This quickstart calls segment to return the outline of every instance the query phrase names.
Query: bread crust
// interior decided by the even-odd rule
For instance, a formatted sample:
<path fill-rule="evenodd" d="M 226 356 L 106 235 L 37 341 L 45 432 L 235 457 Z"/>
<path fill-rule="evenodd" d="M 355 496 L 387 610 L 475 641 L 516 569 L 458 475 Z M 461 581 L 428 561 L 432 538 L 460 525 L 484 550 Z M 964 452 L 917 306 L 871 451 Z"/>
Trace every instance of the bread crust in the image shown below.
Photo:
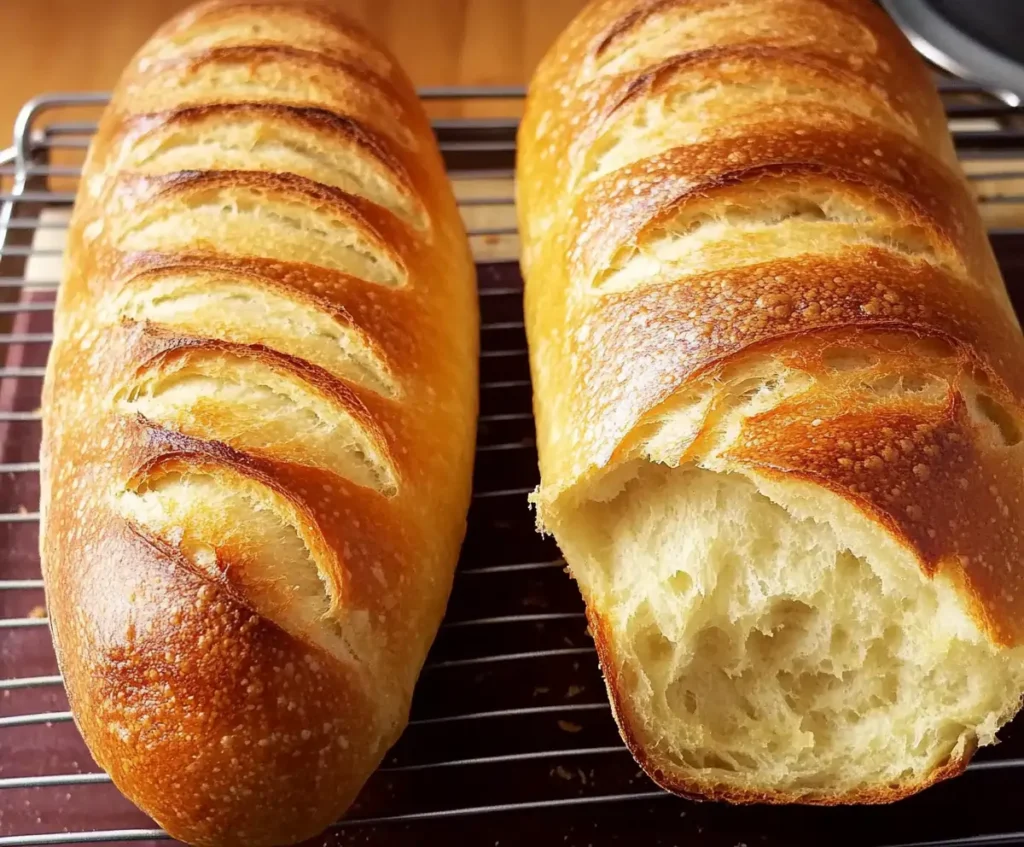
<path fill-rule="evenodd" d="M 519 137 L 518 197 L 541 480 L 535 498 L 540 528 L 559 536 L 592 485 L 634 458 L 673 401 L 691 394 L 715 398 L 720 375 L 760 356 L 788 357 L 811 382 L 811 390 L 745 421 L 720 463 L 754 478 L 809 482 L 837 495 L 908 549 L 929 578 L 940 572 L 958 587 L 965 606 L 992 643 L 1010 648 L 1024 643 L 1024 569 L 1018 565 L 1024 491 L 1019 443 L 1022 417 L 1024 342 L 970 191 L 955 161 L 942 107 L 922 62 L 886 15 L 867 0 L 601 0 L 589 4 L 546 55 L 533 80 Z M 674 793 L 740 802 L 872 803 L 893 801 L 962 771 L 974 750 L 941 765 L 924 780 L 846 792 L 792 792 L 678 775 L 682 768 L 642 742 L 641 718 L 633 713 L 603 597 L 590 595 L 588 613 L 617 721 L 627 745 L 650 776 Z M 924 341 L 942 351 L 935 365 L 953 387 L 945 400 L 913 396 L 879 401 L 824 362 L 833 349 L 879 355 L 892 374 L 932 367 L 919 352 Z M 697 247 L 677 264 L 655 253 L 661 232 L 698 240 L 709 219 L 724 249 Z M 764 213 L 757 226 L 788 233 L 759 243 L 742 217 L 789 196 L 812 199 L 809 210 Z M 680 463 L 698 455 L 709 426 L 706 420 L 681 447 Z M 800 217 L 834 223 L 835 236 L 809 234 Z"/>
<path fill-rule="evenodd" d="M 324 3 L 213 1 L 189 9 L 163 27 L 127 67 L 90 149 L 72 222 L 44 394 L 42 558 L 54 641 L 75 719 L 93 755 L 122 791 L 176 838 L 195 844 L 285 844 L 311 837 L 342 814 L 405 725 L 414 683 L 443 614 L 463 533 L 470 494 L 476 410 L 477 310 L 469 245 L 427 119 L 407 78 L 386 51 Z M 275 413 L 309 426 L 350 426 L 374 453 L 351 461 L 380 463 L 390 483 L 376 487 L 350 479 L 326 452 L 309 448 L 298 462 L 277 443 L 246 447 L 226 430 L 229 421 L 268 418 L 246 374 L 300 391 L 313 410 L 302 419 L 288 394 Z M 259 575 L 258 560 L 280 565 L 219 507 L 203 510 L 207 489 L 294 538 L 288 567 L 310 569 L 324 596 L 311 600 Z M 151 375 L 192 373 L 203 387 L 185 417 L 155 394 L 147 417 L 126 407 Z M 177 162 L 224 153 L 223 135 L 241 125 L 262 127 L 270 148 L 237 153 L 228 165 L 168 170 L 150 154 L 174 150 Z M 341 337 L 383 377 L 380 386 L 327 371 L 315 354 L 315 330 Z M 335 239 L 333 227 L 352 241 L 353 258 L 382 277 L 376 281 L 323 258 Z M 369 180 L 402 208 L 386 208 L 363 194 L 328 184 L 327 161 L 342 179 Z M 279 98 L 265 94 L 261 67 L 280 74 L 290 88 Z M 160 226 L 177 213 L 196 222 L 194 239 Z M 151 508 L 179 508 L 179 528 L 160 526 Z M 275 171 L 274 155 L 310 165 L 300 174 Z M 253 325 L 241 336 L 223 309 L 238 309 Z M 303 232 L 296 255 L 280 254 L 294 236 L 290 214 Z M 200 70 L 229 67 L 231 90 Z M 233 367 L 248 402 L 226 392 Z M 272 338 L 295 331 L 288 350 L 277 349 Z M 132 236 L 147 227 L 144 247 L 133 247 Z M 288 314 L 270 311 L 266 303 L 287 304 Z M 260 321 L 279 334 L 260 337 Z M 180 310 L 158 311 L 179 297 Z"/>

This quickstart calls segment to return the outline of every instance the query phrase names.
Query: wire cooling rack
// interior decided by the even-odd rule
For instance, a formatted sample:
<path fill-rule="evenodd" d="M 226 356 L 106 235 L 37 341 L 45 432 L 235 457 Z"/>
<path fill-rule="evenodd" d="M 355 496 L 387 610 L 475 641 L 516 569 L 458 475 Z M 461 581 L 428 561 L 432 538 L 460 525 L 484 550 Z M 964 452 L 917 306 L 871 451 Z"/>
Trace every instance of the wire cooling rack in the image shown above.
<path fill-rule="evenodd" d="M 895 806 L 851 809 L 740 808 L 690 802 L 666 796 L 643 776 L 621 744 L 609 711 L 577 591 L 566 575 L 555 544 L 536 535 L 525 498 L 537 477 L 512 191 L 515 130 L 520 89 L 439 89 L 420 92 L 433 112 L 438 101 L 480 101 L 495 118 L 434 121 L 477 258 L 482 319 L 481 413 L 469 529 L 447 615 L 417 690 L 410 726 L 349 815 L 316 843 L 323 844 L 645 844 L 909 847 L 1024 843 L 1024 721 L 1004 732 L 1005 744 L 981 754 L 965 776 Z M 92 761 L 72 722 L 49 638 L 38 555 L 40 394 L 67 223 L 81 163 L 106 94 L 45 95 L 28 103 L 16 122 L 13 147 L 0 152 L 0 845 L 155 842 L 168 838 L 121 796 Z M 975 186 L 1013 297 L 1024 291 L 1024 114 L 958 80 L 939 81 L 965 169 Z"/>

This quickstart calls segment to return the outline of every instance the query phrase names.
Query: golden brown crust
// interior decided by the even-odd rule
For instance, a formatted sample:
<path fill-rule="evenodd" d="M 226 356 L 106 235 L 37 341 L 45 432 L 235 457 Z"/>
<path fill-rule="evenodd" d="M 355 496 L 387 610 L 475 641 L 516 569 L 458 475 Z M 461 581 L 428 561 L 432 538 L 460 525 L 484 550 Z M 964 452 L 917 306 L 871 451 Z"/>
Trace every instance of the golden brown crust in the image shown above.
<path fill-rule="evenodd" d="M 746 126 L 724 144 L 719 140 L 675 148 L 623 168 L 580 193 L 573 220 L 579 227 L 569 232 L 567 243 L 581 245 L 577 274 L 592 280 L 596 267 L 608 265 L 614 250 L 640 236 L 644 229 L 692 205 L 728 202 L 732 191 L 763 187 L 772 190 L 772 182 L 802 184 L 805 189 L 820 187 L 840 197 L 854 199 L 895 229 L 896 225 L 919 227 L 930 236 L 932 250 L 955 267 L 963 263 L 969 279 L 1002 290 L 1002 280 L 989 252 L 987 238 L 968 191 L 961 180 L 919 148 L 900 137 L 851 116 L 842 131 L 812 126 L 794 126 L 793 120 L 774 122 L 762 115 L 762 122 Z"/>
<path fill-rule="evenodd" d="M 795 336 L 814 336 L 840 328 L 883 329 L 950 340 L 1017 392 L 1024 390 L 1019 369 L 1012 364 L 1022 347 L 1017 323 L 995 297 L 964 298 L 956 279 L 932 265 L 907 260 L 874 247 L 850 248 L 837 256 L 792 259 L 690 277 L 590 299 L 574 318 L 574 371 L 587 390 L 571 390 L 572 419 L 580 422 L 572 443 L 599 464 L 628 451 L 628 435 L 647 415 L 706 371 L 745 351 L 750 353 L 769 342 Z"/>
<path fill-rule="evenodd" d="M 737 114 L 733 108 L 703 114 L 700 131 L 708 139 L 731 136 L 748 121 L 762 122 L 763 109 L 776 103 L 789 119 L 816 126 L 856 113 L 850 104 L 865 101 L 889 112 L 899 123 L 912 126 L 917 143 L 951 165 L 956 157 L 946 130 L 945 113 L 937 97 L 919 96 L 932 82 L 914 51 L 882 11 L 858 0 L 821 7 L 821 0 L 763 0 L 750 6 L 732 7 L 717 0 L 684 0 L 674 3 L 638 3 L 633 0 L 610 0 L 590 3 L 553 46 L 537 70 L 531 86 L 531 102 L 520 139 L 530 152 L 519 160 L 527 175 L 540 168 L 545 174 L 544 180 L 528 180 L 531 206 L 547 209 L 564 196 L 576 170 L 577 146 L 607 120 L 607 113 L 631 86 L 643 85 L 648 76 L 662 77 L 659 67 L 672 68 L 694 62 L 702 69 L 704 86 L 730 81 L 764 83 L 772 64 L 750 79 L 728 64 L 728 57 L 770 54 L 772 62 L 793 67 L 786 75 L 813 81 L 826 74 L 832 78 L 832 105 L 786 110 L 787 91 L 779 92 L 780 100 L 763 91 L 762 109 Z M 666 43 L 658 58 L 621 73 L 598 74 L 594 56 L 612 35 L 633 27 L 645 15 Z M 866 33 L 869 50 L 854 51 L 850 36 L 835 22 L 840 13 L 856 31 Z M 673 7 L 686 16 L 684 28 L 678 20 L 660 20 L 654 12 L 671 12 Z M 560 125 L 550 122 L 554 114 L 571 115 L 571 123 Z M 679 80 L 683 91 L 693 90 L 687 79 Z M 682 29 L 676 41 L 670 41 L 673 31 Z M 822 16 L 829 18 L 829 28 L 822 27 Z M 536 132 L 541 144 L 530 138 Z"/>
<path fill-rule="evenodd" d="M 920 98 L 903 97 L 907 93 L 897 89 L 887 93 L 889 97 L 879 96 L 886 79 L 872 66 L 854 72 L 845 61 L 831 54 L 816 54 L 785 46 L 751 43 L 712 46 L 676 55 L 634 77 L 624 76 L 612 77 L 616 85 L 610 90 L 612 103 L 597 125 L 604 123 L 607 119 L 675 83 L 680 76 L 692 73 L 715 76 L 720 83 L 748 82 L 755 73 L 763 76 L 766 72 L 785 77 L 790 69 L 805 82 L 810 78 L 817 85 L 835 89 L 864 87 L 882 103 L 897 106 L 887 120 L 921 105 Z M 911 121 L 897 122 L 908 132 L 916 136 L 917 126 Z"/>
<path fill-rule="evenodd" d="M 353 118 L 409 148 L 420 150 L 424 145 L 422 132 L 430 126 L 408 81 L 396 70 L 384 78 L 365 64 L 323 52 L 318 45 L 311 48 L 295 47 L 279 42 L 211 47 L 155 60 L 142 58 L 121 81 L 125 95 L 139 112 L 253 101 L 325 109 Z"/>
<path fill-rule="evenodd" d="M 141 257 L 137 254 L 131 258 L 135 267 L 150 258 L 154 264 L 127 277 L 122 290 L 130 296 L 184 275 L 211 285 L 221 278 L 239 282 L 258 290 L 269 291 L 303 303 L 357 334 L 362 345 L 391 373 L 409 372 L 404 363 L 416 360 L 417 350 L 403 330 L 409 317 L 402 310 L 401 297 L 384 309 L 376 300 L 365 297 L 365 288 L 352 278 L 339 274 L 322 274 L 327 279 L 319 279 L 317 274 L 289 274 L 289 266 L 280 263 L 239 260 L 233 264 L 221 257 L 205 255 L 186 257 L 178 256 L 169 265 L 159 253 Z"/>
<path fill-rule="evenodd" d="M 555 534 L 592 483 L 642 452 L 644 441 L 680 397 L 715 395 L 718 376 L 764 355 L 805 373 L 814 387 L 745 422 L 736 442 L 719 457 L 724 465 L 756 477 L 810 482 L 835 493 L 915 554 L 925 575 L 945 574 L 993 644 L 1024 644 L 1024 571 L 1018 562 L 1024 483 L 1019 422 L 1024 414 L 1024 342 L 969 190 L 956 164 L 941 104 L 921 62 L 886 15 L 866 0 L 599 0 L 588 5 L 552 48 L 536 72 L 519 136 L 518 201 L 542 484 L 536 495 L 540 523 Z M 962 771 L 973 750 L 912 784 L 870 786 L 852 793 L 795 793 L 678 776 L 691 770 L 641 741 L 651 736 L 633 715 L 613 630 L 596 598 L 587 598 L 589 616 L 619 726 L 632 752 L 655 781 L 678 793 L 743 802 L 889 802 Z M 884 379 L 929 377 L 944 379 L 945 394 L 888 391 Z M 825 361 L 836 346 L 881 363 L 845 375 Z M 680 457 L 685 462 L 700 453 L 710 425 L 706 419 Z M 942 352 L 930 360 L 921 351 L 928 342 Z"/>
<path fill-rule="evenodd" d="M 289 39 L 286 46 L 314 47 L 317 52 L 330 57 L 361 63 L 380 76 L 392 79 L 403 79 L 400 67 L 380 46 L 367 40 L 365 32 L 341 14 L 334 4 L 317 0 L 297 3 L 292 0 L 204 0 L 181 13 L 163 25 L 140 51 L 138 57 L 143 60 L 170 52 L 177 52 L 205 36 L 207 40 L 220 45 L 280 45 L 280 39 L 274 37 L 274 31 L 288 31 Z"/>
<path fill-rule="evenodd" d="M 171 551 L 100 510 L 93 517 L 107 522 L 108 531 L 97 535 L 95 556 L 83 563 L 82 584 L 66 598 L 67 585 L 59 581 L 49 584 L 51 603 L 80 602 L 94 620 L 60 614 L 52 621 L 74 715 L 97 760 L 129 796 L 140 802 L 156 820 L 172 822 L 176 836 L 191 843 L 246 843 L 250 832 L 265 844 L 294 840 L 296 820 L 311 831 L 330 824 L 334 812 L 322 799 L 343 789 L 342 803 L 352 800 L 357 785 L 339 785 L 337 775 L 371 767 L 384 750 L 365 750 L 351 732 L 362 720 L 372 727 L 378 713 L 358 692 L 363 686 L 343 664 L 327 661 L 320 650 L 306 647 L 237 601 L 227 589 L 195 574 Z"/>
<path fill-rule="evenodd" d="M 465 524 L 474 444 L 477 322 L 469 248 L 429 125 L 404 74 L 383 50 L 324 4 L 217 0 L 182 13 L 147 44 L 124 75 L 89 154 L 71 227 L 44 402 L 42 548 L 50 617 L 73 712 L 92 753 L 123 791 L 176 837 L 197 844 L 282 844 L 312 836 L 342 813 L 404 726 L 414 683 L 444 609 Z M 323 591 L 324 614 L 259 569 L 280 566 L 214 508 L 203 510 L 204 491 L 220 492 L 258 524 L 269 513 L 300 544 L 301 562 Z M 270 416 L 354 433 L 353 462 L 378 463 L 387 473 L 386 485 L 358 481 L 326 449 L 234 440 L 229 426 Z M 294 386 L 312 406 L 304 418 L 285 400 L 271 413 L 211 386 L 235 368 L 241 386 Z M 238 127 L 263 127 L 272 142 L 249 169 L 237 151 L 212 166 L 203 163 Z M 127 401 L 165 374 L 189 413 L 154 394 L 144 416 Z M 361 381 L 334 367 L 348 355 L 362 357 L 384 381 Z M 178 527 L 162 525 L 159 508 L 181 507 Z M 264 88 L 275 73 L 290 87 L 278 98 Z M 338 184 L 319 182 L 326 163 L 341 169 Z M 327 254 L 339 239 L 351 239 L 353 254 Z M 278 237 L 255 238 L 245 216 Z M 302 164 L 300 175 L 274 169 L 277 161 Z M 149 154 L 174 148 L 174 168 Z M 361 186 L 383 192 L 388 208 L 361 192 Z M 189 401 L 190 384 L 209 394 Z"/>
<path fill-rule="evenodd" d="M 387 268 L 388 286 L 403 287 L 408 284 L 408 268 L 424 262 L 420 251 L 434 249 L 428 234 L 414 237 L 409 227 L 388 210 L 362 198 L 294 174 L 234 170 L 230 171 L 183 171 L 157 176 L 130 175 L 113 181 L 107 197 L 108 209 L 117 216 L 112 224 L 110 247 L 119 248 L 122 254 L 131 250 L 129 237 L 176 200 L 195 205 L 218 202 L 224 196 L 232 202 L 240 198 L 262 207 L 279 204 L 312 209 L 326 219 L 336 221 L 358 236 L 376 256 L 376 261 Z M 190 251 L 215 255 L 231 255 L 237 252 L 228 245 L 206 238 L 200 232 L 189 244 Z M 250 259 L 268 258 L 262 252 L 273 245 L 258 244 L 242 245 Z"/>
<path fill-rule="evenodd" d="M 190 336 L 145 324 L 132 325 L 123 323 L 121 328 L 126 335 L 124 367 L 131 372 L 133 382 L 147 375 L 190 358 L 201 360 L 220 354 L 231 358 L 252 360 L 301 382 L 354 419 L 388 457 L 392 465 L 397 461 L 397 451 L 388 442 L 401 442 L 406 434 L 403 430 L 404 420 L 395 401 L 379 397 L 377 393 L 338 378 L 321 368 L 301 358 L 278 351 L 261 344 L 242 344 L 218 339 Z"/>
<path fill-rule="evenodd" d="M 113 139 L 109 149 L 121 152 L 122 158 L 117 161 L 108 160 L 104 166 L 111 168 L 125 167 L 124 158 L 141 149 L 146 152 L 147 143 L 158 145 L 172 135 L 188 129 L 197 131 L 207 124 L 253 121 L 265 127 L 284 125 L 317 139 L 325 146 L 333 143 L 346 148 L 350 147 L 372 159 L 385 179 L 393 182 L 397 192 L 414 208 L 411 215 L 420 227 L 425 224 L 419 196 L 426 188 L 426 179 L 418 157 L 353 119 L 324 109 L 258 102 L 254 103 L 220 103 L 175 109 L 164 112 L 125 117 L 121 138 Z M 132 165 L 146 164 L 132 161 Z"/>

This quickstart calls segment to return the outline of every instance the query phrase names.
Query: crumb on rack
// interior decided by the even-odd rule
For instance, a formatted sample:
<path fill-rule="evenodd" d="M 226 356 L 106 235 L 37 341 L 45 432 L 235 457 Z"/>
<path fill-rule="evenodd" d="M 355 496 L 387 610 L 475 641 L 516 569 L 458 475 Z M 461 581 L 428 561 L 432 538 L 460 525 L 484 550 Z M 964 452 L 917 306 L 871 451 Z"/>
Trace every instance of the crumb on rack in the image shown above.
<path fill-rule="evenodd" d="M 570 781 L 574 778 L 574 774 L 562 765 L 558 765 L 550 771 L 551 775 L 557 776 L 563 780 Z"/>

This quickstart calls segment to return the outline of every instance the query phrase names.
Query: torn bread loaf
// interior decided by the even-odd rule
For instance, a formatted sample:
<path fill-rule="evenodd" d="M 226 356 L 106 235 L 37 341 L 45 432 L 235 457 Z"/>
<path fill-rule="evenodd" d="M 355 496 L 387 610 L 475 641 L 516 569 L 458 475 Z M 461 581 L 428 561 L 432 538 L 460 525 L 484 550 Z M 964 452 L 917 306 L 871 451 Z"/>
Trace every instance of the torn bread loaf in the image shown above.
<path fill-rule="evenodd" d="M 89 152 L 73 217 L 45 389 L 42 551 L 50 620 L 73 714 L 94 756 L 120 789 L 176 838 L 199 845 L 278 845 L 313 837 L 346 809 L 406 724 L 413 687 L 446 605 L 469 505 L 476 411 L 477 303 L 468 244 L 432 132 L 411 85 L 391 57 L 325 3 L 220 0 L 192 7 L 160 30 L 126 69 Z"/>
<path fill-rule="evenodd" d="M 555 44 L 535 74 L 520 135 L 518 197 L 542 483 L 535 496 L 540 528 L 554 534 L 584 597 L 615 714 L 630 750 L 656 782 L 677 793 L 742 802 L 886 802 L 958 773 L 1017 711 L 1024 686 L 1024 446 L 1022 442 L 1024 342 L 968 187 L 957 165 L 939 99 L 923 64 L 884 13 L 867 0 L 606 0 L 589 4 Z"/>

